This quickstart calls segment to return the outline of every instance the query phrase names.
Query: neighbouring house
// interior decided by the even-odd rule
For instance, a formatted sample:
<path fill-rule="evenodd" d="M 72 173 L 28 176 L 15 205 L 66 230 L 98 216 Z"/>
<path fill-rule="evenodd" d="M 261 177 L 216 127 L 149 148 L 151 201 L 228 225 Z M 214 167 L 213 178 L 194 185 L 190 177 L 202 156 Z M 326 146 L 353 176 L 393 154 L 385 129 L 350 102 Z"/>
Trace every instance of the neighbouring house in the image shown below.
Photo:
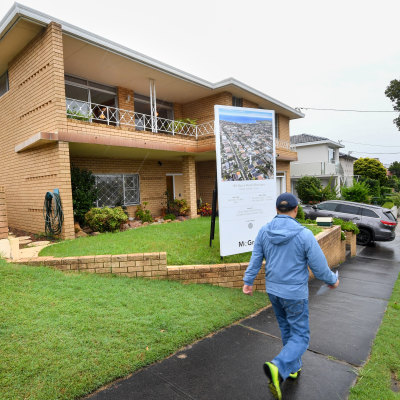
<path fill-rule="evenodd" d="M 43 205 L 46 192 L 59 189 L 65 216 L 62 237 L 74 238 L 74 224 L 70 169 L 72 165 L 91 170 L 95 175 L 99 194 L 96 204 L 100 206 L 125 205 L 132 216 L 138 204 L 145 202 L 152 213 L 158 215 L 165 201 L 165 191 L 172 193 L 175 198 L 185 198 L 189 204 L 191 218 L 196 216 L 197 201 L 211 202 L 216 173 L 214 126 L 214 104 L 275 110 L 276 116 L 276 133 L 278 192 L 290 190 L 290 161 L 297 161 L 297 153 L 290 148 L 289 120 L 305 117 L 302 113 L 232 78 L 214 84 L 38 11 L 16 3 L 0 22 L 0 184 L 5 190 L 9 226 L 30 232 L 44 232 Z"/>
<path fill-rule="evenodd" d="M 334 188 L 335 184 L 339 192 L 341 185 L 351 185 L 353 178 L 353 165 L 355 158 L 351 156 L 340 153 L 340 149 L 345 147 L 343 145 L 328 138 L 305 134 L 290 136 L 291 148 L 297 152 L 298 160 L 291 163 L 291 178 L 292 192 L 296 194 L 295 187 L 296 183 L 302 176 L 314 176 L 320 179 L 324 187 L 330 183 Z"/>
<path fill-rule="evenodd" d="M 353 185 L 354 179 L 356 179 L 359 177 L 354 175 L 354 163 L 357 159 L 356 157 L 352 156 L 349 154 L 341 153 L 340 151 L 339 155 L 340 171 L 342 174 L 340 178 L 341 185 L 343 185 L 348 186 L 348 187 Z"/>

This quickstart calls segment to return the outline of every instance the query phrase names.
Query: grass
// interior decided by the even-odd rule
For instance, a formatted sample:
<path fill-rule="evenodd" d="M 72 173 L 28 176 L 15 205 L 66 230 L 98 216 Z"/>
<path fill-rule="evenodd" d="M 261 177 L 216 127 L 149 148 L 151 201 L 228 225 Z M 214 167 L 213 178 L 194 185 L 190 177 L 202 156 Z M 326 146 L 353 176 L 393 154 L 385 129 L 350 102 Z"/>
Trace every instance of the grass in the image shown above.
<path fill-rule="evenodd" d="M 400 399 L 400 392 L 394 393 L 393 387 L 397 381 L 397 391 L 400 384 L 400 342 L 399 338 L 400 326 L 400 274 L 396 283 L 381 325 L 373 344 L 370 358 L 365 366 L 361 369 L 357 383 L 350 391 L 350 400 L 365 400 L 376 399 L 383 400 Z"/>
<path fill-rule="evenodd" d="M 107 233 L 96 236 L 90 236 L 61 242 L 45 248 L 40 252 L 39 256 L 49 256 L 60 257 L 111 254 L 125 254 L 141 252 L 167 252 L 167 261 L 169 265 L 211 264 L 245 262 L 250 261 L 251 253 L 246 253 L 223 257 L 221 261 L 219 250 L 219 235 L 218 222 L 216 225 L 215 238 L 211 247 L 209 247 L 210 226 L 211 220 L 209 216 L 177 223 L 173 223 L 157 225 L 151 225 L 144 227 L 116 233 Z M 306 226 L 315 234 L 321 231 L 320 227 Z"/>
<path fill-rule="evenodd" d="M 243 295 L 241 291 L 207 285 L 185 285 L 175 282 L 80 274 L 67 274 L 49 269 L 10 265 L 0 259 L 0 399 L 5 400 L 14 399 L 47 400 L 79 398 L 103 385 L 171 354 L 180 348 L 267 305 L 267 296 L 262 293 L 255 293 L 253 297 Z"/>

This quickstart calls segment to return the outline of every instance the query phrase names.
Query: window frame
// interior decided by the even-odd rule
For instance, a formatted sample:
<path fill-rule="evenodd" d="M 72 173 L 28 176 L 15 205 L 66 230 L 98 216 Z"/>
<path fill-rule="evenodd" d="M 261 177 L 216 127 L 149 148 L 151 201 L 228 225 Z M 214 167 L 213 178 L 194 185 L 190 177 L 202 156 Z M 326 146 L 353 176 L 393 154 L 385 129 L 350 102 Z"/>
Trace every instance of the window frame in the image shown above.
<path fill-rule="evenodd" d="M 112 178 L 110 177 L 118 178 L 122 178 L 123 206 L 136 206 L 141 204 L 140 181 L 140 175 L 137 173 L 124 173 L 116 174 L 98 173 L 94 173 L 95 180 L 96 184 L 96 188 L 98 188 L 98 178 L 103 177 Z M 126 202 L 126 178 L 130 177 L 135 177 L 137 180 L 138 202 Z M 116 205 L 110 204 L 104 204 L 99 206 L 99 198 L 97 198 L 95 202 L 97 208 L 98 207 L 116 207 Z M 99 192 L 97 196 L 99 197 Z"/>
<path fill-rule="evenodd" d="M 243 99 L 242 97 L 232 96 L 232 106 L 239 107 L 243 107 Z"/>

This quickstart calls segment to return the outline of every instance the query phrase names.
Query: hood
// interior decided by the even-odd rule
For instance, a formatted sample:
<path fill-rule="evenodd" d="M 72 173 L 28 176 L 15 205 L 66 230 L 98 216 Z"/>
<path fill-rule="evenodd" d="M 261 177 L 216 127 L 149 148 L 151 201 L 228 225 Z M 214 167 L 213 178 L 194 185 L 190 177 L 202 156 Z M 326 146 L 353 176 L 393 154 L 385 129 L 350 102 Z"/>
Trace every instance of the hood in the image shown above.
<path fill-rule="evenodd" d="M 282 245 L 288 243 L 291 239 L 302 231 L 304 227 L 294 219 L 288 216 L 284 215 L 277 215 L 267 226 L 266 233 L 268 240 L 272 243 L 276 245 Z"/>

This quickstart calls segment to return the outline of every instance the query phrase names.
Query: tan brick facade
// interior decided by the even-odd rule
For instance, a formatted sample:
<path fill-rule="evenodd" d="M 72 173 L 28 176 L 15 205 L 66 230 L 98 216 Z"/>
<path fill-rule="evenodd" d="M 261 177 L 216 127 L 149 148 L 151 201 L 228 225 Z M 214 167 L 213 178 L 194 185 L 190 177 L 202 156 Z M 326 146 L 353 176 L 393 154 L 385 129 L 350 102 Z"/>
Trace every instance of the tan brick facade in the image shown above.
<path fill-rule="evenodd" d="M 215 140 L 213 135 L 199 138 L 141 131 L 136 131 L 134 127 L 116 126 L 74 120 L 66 117 L 65 81 L 64 72 L 63 35 L 60 24 L 51 23 L 10 62 L 8 67 L 9 91 L 0 97 L 0 140 L 1 146 L 0 169 L 0 181 L 7 193 L 8 225 L 29 232 L 44 233 L 43 203 L 46 192 L 59 188 L 64 212 L 63 238 L 74 238 L 74 227 L 70 169 L 71 163 L 91 170 L 95 173 L 138 173 L 140 178 L 141 202 L 148 202 L 148 207 L 154 215 L 158 215 L 165 202 L 166 174 L 184 174 L 184 197 L 189 203 L 192 218 L 196 216 L 197 200 L 202 197 L 203 202 L 210 202 L 214 186 L 216 170 L 215 161 L 198 161 L 197 156 L 207 154 L 201 160 L 215 158 Z M 232 93 L 225 91 L 183 104 L 174 103 L 174 119 L 187 118 L 196 120 L 198 124 L 214 120 L 214 105 L 232 105 Z M 117 100 L 119 109 L 134 111 L 134 90 L 117 86 Z M 289 118 L 280 120 L 280 131 L 288 140 L 289 128 Z M 31 140 L 39 134 L 48 138 L 32 145 Z M 132 149 L 132 153 L 124 152 L 125 156 L 118 156 L 115 149 Z M 289 162 L 282 159 L 279 169 L 288 171 Z M 243 106 L 256 107 L 255 103 L 243 99 Z M 85 146 L 90 149 L 83 157 L 79 152 Z M 132 216 L 136 207 L 128 207 Z M 289 172 L 286 185 L 290 188 Z M 92 151 L 101 153 L 89 157 Z"/>
<path fill-rule="evenodd" d="M 7 210 L 6 205 L 5 192 L 4 187 L 0 186 L 0 239 L 6 239 L 8 236 L 8 227 Z"/>

